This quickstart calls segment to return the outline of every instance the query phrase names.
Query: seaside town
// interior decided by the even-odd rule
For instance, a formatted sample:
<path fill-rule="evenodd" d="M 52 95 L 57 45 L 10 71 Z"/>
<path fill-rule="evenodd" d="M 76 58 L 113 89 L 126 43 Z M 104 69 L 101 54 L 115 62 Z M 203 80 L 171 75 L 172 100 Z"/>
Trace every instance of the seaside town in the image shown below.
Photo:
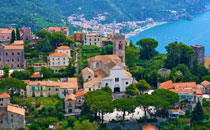
<path fill-rule="evenodd" d="M 136 44 L 126 40 L 126 36 L 119 32 L 125 26 L 132 30 L 134 30 L 145 24 L 150 27 L 156 24 L 151 18 L 146 21 L 129 22 L 109 24 L 99 24 L 106 18 L 100 15 L 92 20 L 88 21 L 81 16 L 69 16 L 69 21 L 73 26 L 82 28 L 82 32 L 70 32 L 68 27 L 52 27 L 44 28 L 38 32 L 33 33 L 30 27 L 14 28 L 0 28 L 0 130 L 8 129 L 45 130 L 49 129 L 64 130 L 107 130 L 111 129 L 116 130 L 200 130 L 208 130 L 210 122 L 210 57 L 205 57 L 205 46 L 199 45 L 188 46 L 183 43 L 172 42 L 166 46 L 167 54 L 160 54 L 156 49 L 158 42 L 152 38 L 140 39 Z"/>
<path fill-rule="evenodd" d="M 91 18 L 93 19 L 87 20 L 84 16 L 84 14 L 78 15 L 77 14 L 73 14 L 73 15 L 68 17 L 68 23 L 74 27 L 80 28 L 86 30 L 88 30 L 92 32 L 101 34 L 101 35 L 106 37 L 111 34 L 122 33 L 120 34 L 125 34 L 126 37 L 134 36 L 140 33 L 140 32 L 156 26 L 159 25 L 167 23 L 165 22 L 157 22 L 152 19 L 153 18 L 148 18 L 144 21 L 133 21 L 121 22 L 117 23 L 115 19 L 114 22 L 109 24 L 103 24 L 103 23 L 106 19 L 107 11 L 103 13 L 106 14 L 106 15 L 98 14 L 98 16 L 96 17 Z"/>

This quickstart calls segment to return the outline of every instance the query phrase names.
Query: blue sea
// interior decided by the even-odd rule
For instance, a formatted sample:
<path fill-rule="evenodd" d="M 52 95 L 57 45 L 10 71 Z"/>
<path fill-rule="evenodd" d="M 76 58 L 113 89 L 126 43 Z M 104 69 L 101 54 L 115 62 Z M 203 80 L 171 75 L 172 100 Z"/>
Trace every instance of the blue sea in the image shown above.
<path fill-rule="evenodd" d="M 168 23 L 158 26 L 152 28 L 144 31 L 139 34 L 140 35 L 130 37 L 126 39 L 133 41 L 131 42 L 135 43 L 142 38 L 153 38 L 159 42 L 157 49 L 160 53 L 166 53 L 166 51 L 165 46 L 166 46 L 170 43 L 175 41 L 184 43 L 188 45 L 204 45 L 205 47 L 205 54 L 206 56 L 210 56 L 210 11 L 206 12 L 198 15 L 192 20 L 184 20 L 173 22 Z M 207 2 L 207 8 L 210 10 L 210 2 Z"/>

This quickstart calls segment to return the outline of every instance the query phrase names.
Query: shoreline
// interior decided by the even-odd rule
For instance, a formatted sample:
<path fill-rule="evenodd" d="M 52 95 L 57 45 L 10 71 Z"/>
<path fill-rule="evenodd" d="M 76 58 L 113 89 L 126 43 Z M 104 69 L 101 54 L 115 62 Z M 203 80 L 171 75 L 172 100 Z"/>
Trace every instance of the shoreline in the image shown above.
<path fill-rule="evenodd" d="M 128 38 L 139 35 L 140 33 L 147 30 L 161 25 L 169 23 L 170 22 L 155 22 L 153 23 L 147 24 L 147 25 L 140 28 L 138 28 L 133 31 L 126 34 L 125 35 L 126 40 Z"/>

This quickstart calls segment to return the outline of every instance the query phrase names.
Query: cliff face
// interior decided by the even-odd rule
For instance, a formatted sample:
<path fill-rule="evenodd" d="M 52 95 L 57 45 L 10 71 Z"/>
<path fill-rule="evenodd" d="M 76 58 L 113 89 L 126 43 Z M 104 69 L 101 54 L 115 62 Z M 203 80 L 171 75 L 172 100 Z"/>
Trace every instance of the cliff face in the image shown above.
<path fill-rule="evenodd" d="M 107 16 L 106 22 L 112 22 L 115 18 L 118 22 L 123 21 L 144 20 L 147 18 L 152 18 L 155 20 L 176 20 L 182 18 L 188 18 L 192 15 L 200 13 L 205 10 L 205 0 L 0 0 L 0 26 L 4 26 L 6 24 L 11 24 L 15 23 L 21 26 L 33 26 L 31 27 L 39 29 L 48 25 L 56 25 L 63 24 L 67 19 L 67 17 L 73 14 L 83 14 L 88 20 L 100 14 Z"/>

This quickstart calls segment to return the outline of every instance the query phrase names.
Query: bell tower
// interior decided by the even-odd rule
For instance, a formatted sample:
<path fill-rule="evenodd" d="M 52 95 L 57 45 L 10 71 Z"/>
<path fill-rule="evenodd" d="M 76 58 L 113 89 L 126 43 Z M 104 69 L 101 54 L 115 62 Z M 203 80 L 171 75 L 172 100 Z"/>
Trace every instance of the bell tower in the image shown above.
<path fill-rule="evenodd" d="M 121 60 L 121 61 L 125 66 L 125 46 L 126 42 L 125 37 L 124 35 L 114 35 L 113 38 L 113 54 L 117 55 Z"/>

